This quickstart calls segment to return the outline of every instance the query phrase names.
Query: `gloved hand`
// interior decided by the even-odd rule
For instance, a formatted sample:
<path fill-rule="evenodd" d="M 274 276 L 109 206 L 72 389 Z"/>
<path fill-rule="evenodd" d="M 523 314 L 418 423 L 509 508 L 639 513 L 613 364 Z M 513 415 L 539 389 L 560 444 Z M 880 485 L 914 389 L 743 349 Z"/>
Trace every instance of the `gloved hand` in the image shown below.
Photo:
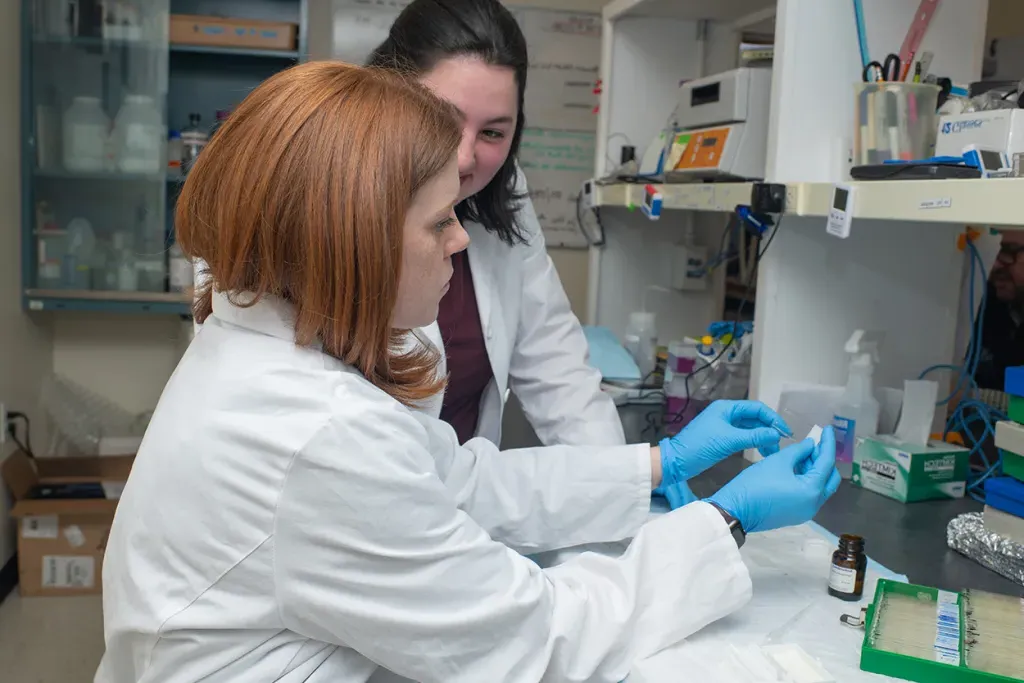
<path fill-rule="evenodd" d="M 663 440 L 659 443 L 662 467 L 662 483 L 653 493 L 665 496 L 673 510 L 696 499 L 684 483 L 732 454 L 748 448 L 757 448 L 765 457 L 778 451 L 780 436 L 793 433 L 783 419 L 764 404 L 756 401 L 716 401 L 706 408 L 675 436 Z"/>
<path fill-rule="evenodd" d="M 823 504 L 838 489 L 841 479 L 835 467 L 835 440 L 833 428 L 828 427 L 824 430 L 818 446 L 810 439 L 791 445 L 780 452 L 747 468 L 708 499 L 738 520 L 747 533 L 763 531 L 800 524 L 813 518 Z"/>

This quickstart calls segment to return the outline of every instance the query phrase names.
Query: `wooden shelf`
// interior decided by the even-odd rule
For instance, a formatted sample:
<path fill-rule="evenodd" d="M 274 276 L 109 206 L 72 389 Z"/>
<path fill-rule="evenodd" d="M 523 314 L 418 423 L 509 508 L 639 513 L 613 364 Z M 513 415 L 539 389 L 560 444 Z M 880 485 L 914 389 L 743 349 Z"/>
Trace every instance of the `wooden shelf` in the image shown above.
<path fill-rule="evenodd" d="M 272 50 L 256 48 L 228 47 L 201 45 L 170 44 L 170 50 L 172 54 L 177 53 L 202 54 L 213 55 L 286 60 L 299 61 L 300 53 L 295 50 Z"/>

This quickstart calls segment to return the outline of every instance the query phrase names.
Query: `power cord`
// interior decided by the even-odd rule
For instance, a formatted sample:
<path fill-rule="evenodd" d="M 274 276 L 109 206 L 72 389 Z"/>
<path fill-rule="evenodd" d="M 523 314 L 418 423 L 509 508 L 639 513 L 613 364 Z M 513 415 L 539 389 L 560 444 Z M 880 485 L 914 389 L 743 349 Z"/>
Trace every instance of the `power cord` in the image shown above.
<path fill-rule="evenodd" d="M 34 458 L 35 456 L 31 446 L 31 429 L 29 417 L 24 413 L 13 411 L 8 413 L 8 423 L 6 427 L 8 434 L 21 451 L 30 457 Z M 18 437 L 15 422 L 17 420 L 23 421 L 25 439 L 23 443 Z"/>

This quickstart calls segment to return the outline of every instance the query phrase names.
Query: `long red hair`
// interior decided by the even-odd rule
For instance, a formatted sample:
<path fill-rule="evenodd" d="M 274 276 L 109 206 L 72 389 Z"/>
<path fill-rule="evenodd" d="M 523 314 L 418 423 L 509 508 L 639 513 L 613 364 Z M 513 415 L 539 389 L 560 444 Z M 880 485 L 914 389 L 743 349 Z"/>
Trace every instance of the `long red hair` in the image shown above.
<path fill-rule="evenodd" d="M 457 110 L 408 78 L 381 70 L 333 62 L 311 62 L 277 73 L 248 95 L 216 133 L 189 172 L 176 206 L 175 230 L 185 253 L 206 263 L 208 278 L 197 294 L 193 313 L 200 323 L 211 314 L 213 289 L 227 293 L 236 305 L 250 305 L 269 295 L 294 304 L 296 341 L 301 345 L 321 344 L 328 353 L 359 369 L 367 379 L 407 406 L 441 390 L 444 379 L 437 376 L 437 352 L 424 349 L 403 353 L 399 350 L 405 333 L 390 326 L 397 297 L 406 213 L 416 192 L 450 163 L 457 151 L 462 131 Z"/>

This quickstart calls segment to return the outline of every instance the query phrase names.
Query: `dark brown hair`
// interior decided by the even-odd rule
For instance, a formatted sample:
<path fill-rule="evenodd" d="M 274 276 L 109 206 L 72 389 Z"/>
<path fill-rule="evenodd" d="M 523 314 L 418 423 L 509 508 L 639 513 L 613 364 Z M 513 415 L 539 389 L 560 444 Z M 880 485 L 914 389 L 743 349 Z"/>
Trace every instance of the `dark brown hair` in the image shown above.
<path fill-rule="evenodd" d="M 425 350 L 401 353 L 405 331 L 391 329 L 396 304 L 406 213 L 416 192 L 455 158 L 461 133 L 458 111 L 406 77 L 380 70 L 332 62 L 311 62 L 283 71 L 256 87 L 221 126 L 189 172 L 175 209 L 176 235 L 187 255 L 205 261 L 208 278 L 197 294 L 193 312 L 200 323 L 212 313 L 212 290 L 228 293 L 235 305 L 248 306 L 267 296 L 278 296 L 294 305 L 296 342 L 305 346 L 320 342 L 326 352 L 359 369 L 367 379 L 407 406 L 441 390 L 444 381 L 437 374 L 438 353 Z"/>

